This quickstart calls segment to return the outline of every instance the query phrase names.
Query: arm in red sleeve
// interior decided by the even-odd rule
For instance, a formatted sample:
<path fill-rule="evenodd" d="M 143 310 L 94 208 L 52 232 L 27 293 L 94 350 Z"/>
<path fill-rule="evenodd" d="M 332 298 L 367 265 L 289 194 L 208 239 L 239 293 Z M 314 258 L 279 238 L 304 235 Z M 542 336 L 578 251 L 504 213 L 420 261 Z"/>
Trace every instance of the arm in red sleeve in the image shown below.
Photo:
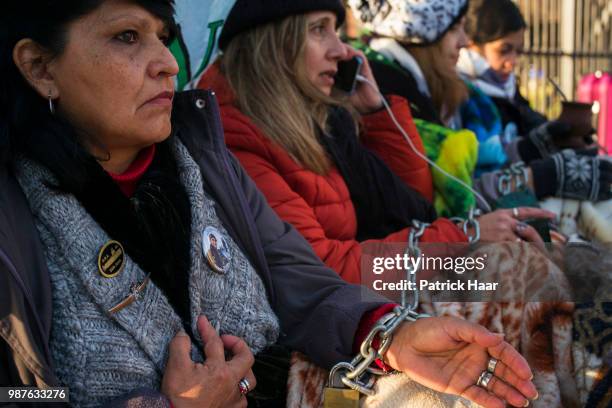
<path fill-rule="evenodd" d="M 385 314 L 391 313 L 398 304 L 389 303 L 364 314 L 361 320 L 357 331 L 354 338 L 353 349 L 356 354 L 360 352 L 361 345 L 368 335 L 378 320 L 382 318 Z M 392 368 L 388 366 L 381 360 L 376 360 L 376 364 L 382 369 L 386 371 L 392 371 Z M 379 349 L 380 341 L 377 337 L 373 342 L 373 348 Z"/>
<path fill-rule="evenodd" d="M 340 275 L 346 282 L 361 284 L 361 258 L 363 246 L 373 242 L 407 242 L 409 228 L 392 233 L 381 239 L 360 242 L 353 238 L 337 239 L 329 237 L 314 210 L 300 193 L 293 188 L 289 182 L 291 177 L 305 177 L 305 170 L 300 173 L 285 174 L 280 171 L 275 163 L 281 153 L 269 147 L 254 126 L 241 120 L 225 120 L 224 127 L 227 144 L 266 198 L 268 203 L 282 219 L 292 225 L 305 237 L 321 260 Z M 439 219 L 434 222 L 431 227 L 426 230 L 421 242 L 462 242 L 466 240 L 464 234 L 453 224 L 447 220 Z M 338 222 L 345 222 L 356 215 L 350 203 L 343 215 L 339 213 Z"/>

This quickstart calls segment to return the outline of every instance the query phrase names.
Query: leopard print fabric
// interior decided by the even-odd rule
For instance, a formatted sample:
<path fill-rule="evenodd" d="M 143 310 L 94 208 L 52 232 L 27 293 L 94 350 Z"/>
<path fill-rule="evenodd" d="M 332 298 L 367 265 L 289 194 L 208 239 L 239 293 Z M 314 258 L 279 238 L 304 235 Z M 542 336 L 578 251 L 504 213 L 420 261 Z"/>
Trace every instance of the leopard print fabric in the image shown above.
<path fill-rule="evenodd" d="M 506 292 L 501 294 L 503 302 L 493 298 L 488 302 L 427 302 L 428 294 L 424 293 L 421 305 L 428 313 L 439 316 L 454 316 L 477 323 L 492 331 L 505 334 L 505 340 L 518 350 L 527 360 L 534 374 L 534 381 L 540 397 L 531 406 L 555 408 L 581 406 L 572 364 L 572 316 L 575 304 L 567 301 L 571 296 L 569 283 L 561 269 L 547 256 L 529 244 L 523 243 L 498 243 L 482 246 L 470 255 L 476 257 L 487 255 L 489 265 L 496 265 L 496 268 L 486 268 L 474 279 L 499 282 Z M 548 302 L 535 302 L 531 299 L 546 299 Z"/>
<path fill-rule="evenodd" d="M 534 372 L 534 380 L 540 396 L 531 406 L 549 408 L 583 406 L 586 395 L 578 392 L 572 362 L 572 316 L 574 305 L 566 301 L 569 297 L 569 285 L 561 269 L 550 259 L 538 250 L 526 244 L 506 243 L 479 247 L 472 255 L 476 257 L 486 254 L 490 262 L 498 267 L 485 269 L 477 279 L 503 282 L 503 288 L 511 288 L 512 293 L 504 293 L 504 300 L 511 298 L 516 302 L 496 302 L 494 298 L 489 302 L 430 302 L 427 293 L 423 293 L 422 307 L 425 312 L 439 316 L 455 316 L 483 325 L 492 331 L 506 334 L 504 338 L 525 356 Z M 446 396 L 435 392 L 420 394 L 407 376 L 403 375 L 398 378 L 378 382 L 376 398 L 362 399 L 362 406 L 367 408 L 414 407 L 433 408 L 471 406 L 466 401 Z M 315 408 L 322 407 L 322 395 L 328 373 L 311 364 L 302 356 L 295 355 L 290 369 L 288 407 Z M 397 382 L 405 383 L 400 389 L 413 391 L 397 395 Z M 549 302 L 530 302 L 529 299 L 542 299 L 544 293 Z M 424 398 L 414 398 L 415 392 Z M 380 398 L 386 394 L 390 398 Z"/>

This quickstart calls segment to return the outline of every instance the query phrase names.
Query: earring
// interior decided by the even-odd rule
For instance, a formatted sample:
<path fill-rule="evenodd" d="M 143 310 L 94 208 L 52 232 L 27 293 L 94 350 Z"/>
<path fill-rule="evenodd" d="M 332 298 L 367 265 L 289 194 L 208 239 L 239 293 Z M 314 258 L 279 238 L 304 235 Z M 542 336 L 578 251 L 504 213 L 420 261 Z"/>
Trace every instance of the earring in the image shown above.
<path fill-rule="evenodd" d="M 52 93 L 51 90 L 49 90 L 48 99 L 50 113 L 53 115 L 55 113 L 55 109 L 52 97 Z"/>

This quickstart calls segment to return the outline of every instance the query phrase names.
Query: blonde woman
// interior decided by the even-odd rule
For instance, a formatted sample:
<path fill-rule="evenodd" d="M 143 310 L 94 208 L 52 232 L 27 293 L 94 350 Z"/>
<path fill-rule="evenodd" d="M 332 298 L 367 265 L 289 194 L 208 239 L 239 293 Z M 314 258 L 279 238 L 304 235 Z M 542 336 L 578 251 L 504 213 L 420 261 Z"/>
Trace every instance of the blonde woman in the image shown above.
<path fill-rule="evenodd" d="M 333 89 L 334 78 L 339 62 L 361 54 L 341 42 L 335 30 L 342 20 L 338 1 L 287 3 L 269 0 L 261 2 L 238 1 L 229 17 L 220 39 L 223 57 L 204 77 L 199 86 L 214 89 L 219 100 L 226 143 L 281 218 L 295 227 L 308 241 L 318 256 L 348 282 L 362 283 L 361 262 L 364 251 L 371 243 L 406 243 L 412 219 L 431 222 L 420 242 L 465 242 L 468 238 L 450 221 L 436 217 L 431 207 L 431 177 L 426 164 L 410 148 L 385 111 L 379 94 L 371 87 L 361 83 L 350 98 L 340 98 Z M 479 218 L 484 241 L 536 240 L 535 231 L 524 227 L 511 210 L 501 210 Z M 532 257 L 544 262 L 540 253 L 528 247 L 529 253 L 508 252 L 508 257 L 521 256 L 523 268 L 518 272 L 513 261 L 490 265 L 496 279 L 528 279 L 536 274 L 530 268 Z M 393 96 L 387 96 L 391 109 L 418 149 L 423 148 L 414 126 L 407 100 Z M 486 320 L 502 309 L 490 307 L 485 318 L 470 316 L 488 324 L 493 321 L 497 332 L 511 327 L 522 327 L 524 310 L 518 308 L 511 319 Z M 551 217 L 548 212 L 523 207 L 516 210 L 518 217 Z M 376 86 L 368 61 L 363 66 L 362 75 Z M 512 250 L 524 247 L 517 245 L 505 245 Z M 359 118 L 360 128 L 355 127 L 355 117 Z"/>
<path fill-rule="evenodd" d="M 286 7 L 271 1 L 265 17 L 241 16 L 243 4 L 237 3 L 220 38 L 223 57 L 204 77 L 199 86 L 214 89 L 219 98 L 227 145 L 240 161 L 280 217 L 298 229 L 323 261 L 349 282 L 361 283 L 360 266 L 362 248 L 372 242 L 406 242 L 412 219 L 431 223 L 421 242 L 467 242 L 467 236 L 448 219 L 437 218 L 432 206 L 432 180 L 428 165 L 413 152 L 382 107 L 382 100 L 377 90 L 364 84 L 359 85 L 354 95 L 347 99 L 338 98 L 333 87 L 339 61 L 358 56 L 364 58 L 363 75 L 376 85 L 367 61 L 361 53 L 342 43 L 336 35 L 336 15 L 308 15 L 292 10 L 293 14 L 283 13 Z M 538 240 L 537 232 L 523 224 L 508 210 L 480 217 L 481 235 L 484 241 L 528 239 Z M 423 149 L 406 100 L 390 95 L 388 100 L 395 115 L 418 149 Z M 551 216 L 548 212 L 522 207 L 518 218 Z M 361 134 L 357 127 L 357 119 L 361 122 Z M 316 2 L 308 9 L 316 10 Z"/>

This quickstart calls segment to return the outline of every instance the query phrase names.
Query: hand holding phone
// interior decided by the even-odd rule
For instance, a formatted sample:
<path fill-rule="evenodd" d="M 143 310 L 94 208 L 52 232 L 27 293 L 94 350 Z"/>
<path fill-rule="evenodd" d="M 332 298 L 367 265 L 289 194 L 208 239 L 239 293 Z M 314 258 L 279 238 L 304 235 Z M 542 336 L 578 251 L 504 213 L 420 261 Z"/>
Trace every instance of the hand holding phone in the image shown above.
<path fill-rule="evenodd" d="M 356 56 L 346 61 L 339 61 L 337 74 L 334 78 L 335 82 L 333 86 L 337 89 L 350 95 L 354 94 L 357 84 L 357 75 L 360 74 L 363 61 L 361 57 Z"/>
<path fill-rule="evenodd" d="M 365 56 L 361 51 L 356 50 L 346 44 L 348 55 L 353 57 L 348 60 L 338 62 L 338 71 L 335 77 L 334 87 L 349 96 L 348 100 L 360 114 L 368 114 L 379 110 L 383 108 L 383 98 L 377 86 Z M 359 78 L 366 79 L 368 83 L 361 83 Z"/>

